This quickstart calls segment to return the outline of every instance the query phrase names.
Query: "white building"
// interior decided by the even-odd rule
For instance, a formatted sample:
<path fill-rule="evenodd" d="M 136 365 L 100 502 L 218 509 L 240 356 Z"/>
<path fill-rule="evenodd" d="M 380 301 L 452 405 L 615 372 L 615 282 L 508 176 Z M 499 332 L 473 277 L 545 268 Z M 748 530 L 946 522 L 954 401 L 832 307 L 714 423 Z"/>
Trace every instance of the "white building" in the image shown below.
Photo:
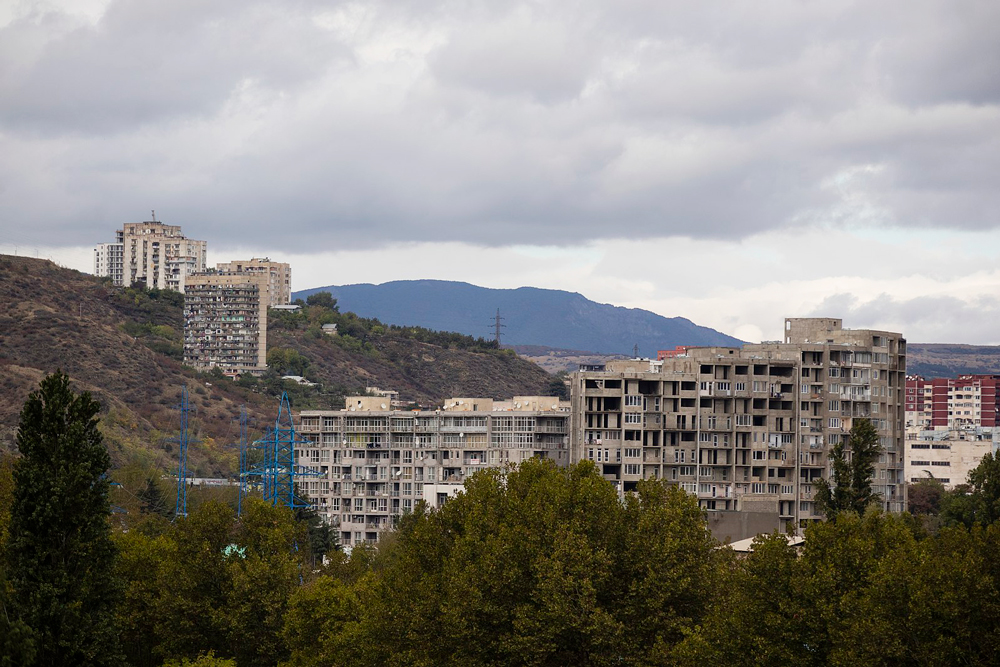
<path fill-rule="evenodd" d="M 94 276 L 111 278 L 113 284 L 119 286 L 123 285 L 124 274 L 123 243 L 101 243 L 96 246 L 94 252 Z"/>

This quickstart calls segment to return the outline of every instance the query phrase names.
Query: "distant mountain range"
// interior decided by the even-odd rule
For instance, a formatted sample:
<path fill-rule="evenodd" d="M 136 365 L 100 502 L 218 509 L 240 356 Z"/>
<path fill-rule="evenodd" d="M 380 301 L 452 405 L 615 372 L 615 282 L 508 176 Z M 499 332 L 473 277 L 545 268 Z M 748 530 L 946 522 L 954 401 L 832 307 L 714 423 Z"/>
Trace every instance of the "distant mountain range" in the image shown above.
<path fill-rule="evenodd" d="M 621 307 L 594 302 L 577 293 L 530 287 L 511 289 L 489 289 L 462 282 L 430 280 L 388 282 L 380 285 L 364 284 L 320 287 L 295 292 L 292 298 L 304 298 L 315 292 L 328 291 L 337 299 L 342 311 L 351 311 L 365 317 L 373 317 L 389 324 L 417 326 L 490 338 L 498 308 L 502 319 L 502 343 L 509 346 L 538 345 L 606 354 L 632 354 L 636 344 L 640 355 L 655 357 L 656 351 L 678 345 L 705 345 L 740 346 L 742 341 L 707 327 L 700 326 L 682 317 L 668 318 L 646 310 Z"/>

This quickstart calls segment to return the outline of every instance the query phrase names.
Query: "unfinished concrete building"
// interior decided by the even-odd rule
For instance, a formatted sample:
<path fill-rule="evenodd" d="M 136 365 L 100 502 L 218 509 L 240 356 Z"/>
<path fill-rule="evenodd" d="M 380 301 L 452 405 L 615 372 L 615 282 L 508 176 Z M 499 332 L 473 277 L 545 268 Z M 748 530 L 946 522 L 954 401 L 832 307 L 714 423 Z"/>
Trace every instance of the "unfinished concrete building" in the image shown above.
<path fill-rule="evenodd" d="M 253 258 L 249 260 L 236 260 L 216 264 L 216 270 L 220 273 L 244 273 L 265 275 L 267 279 L 265 283 L 265 294 L 268 307 L 291 304 L 291 271 L 289 263 L 276 262 L 266 258 Z"/>
<path fill-rule="evenodd" d="M 749 511 L 778 514 L 780 526 L 821 519 L 814 502 L 815 479 L 831 477 L 828 454 L 832 445 L 847 438 L 854 418 L 870 418 L 878 431 L 882 449 L 873 484 L 888 511 L 904 510 L 903 435 L 906 343 L 899 333 L 843 329 L 839 318 L 785 319 L 785 341 L 747 345 L 742 348 L 688 348 L 658 361 L 636 360 L 610 362 L 604 369 L 575 372 L 572 382 L 572 449 L 575 459 L 593 460 L 621 493 L 633 490 L 640 479 L 659 478 L 675 483 L 697 497 L 702 508 L 712 511 Z"/>
<path fill-rule="evenodd" d="M 519 397 L 503 402 L 482 398 L 454 398 L 437 410 L 410 411 L 392 410 L 386 397 L 358 396 L 347 398 L 344 411 L 302 411 L 298 435 L 308 443 L 296 450 L 296 463 L 319 473 L 316 477 L 301 477 L 298 490 L 308 497 L 318 512 L 330 523 L 339 527 L 341 544 L 349 546 L 376 542 L 384 531 L 391 529 L 403 513 L 411 511 L 420 499 L 437 508 L 458 491 L 473 472 L 508 463 L 518 463 L 532 457 L 553 459 L 558 465 L 569 465 L 569 404 L 552 397 Z"/>
<path fill-rule="evenodd" d="M 266 370 L 267 307 L 263 295 L 265 277 L 251 274 L 212 274 L 189 275 L 184 298 L 184 363 L 200 370 L 219 368 L 228 375 L 235 377 L 245 373 L 258 374 Z"/>

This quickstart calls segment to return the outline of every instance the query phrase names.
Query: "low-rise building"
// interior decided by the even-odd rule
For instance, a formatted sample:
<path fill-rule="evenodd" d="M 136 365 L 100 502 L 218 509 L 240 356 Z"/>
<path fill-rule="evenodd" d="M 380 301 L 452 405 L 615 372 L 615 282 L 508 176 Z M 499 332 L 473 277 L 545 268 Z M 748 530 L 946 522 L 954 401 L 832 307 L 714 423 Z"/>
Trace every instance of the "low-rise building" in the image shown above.
<path fill-rule="evenodd" d="M 356 396 L 347 398 L 343 411 L 302 411 L 298 435 L 305 442 L 297 446 L 296 464 L 317 474 L 299 478 L 298 487 L 323 518 L 339 528 L 341 544 L 348 546 L 376 542 L 382 533 L 392 528 L 403 513 L 410 512 L 420 500 L 437 507 L 458 491 L 473 472 L 509 463 L 515 464 L 532 457 L 552 459 L 558 465 L 569 465 L 569 404 L 550 397 L 515 397 L 509 404 L 484 398 L 459 398 L 448 400 L 440 410 L 393 411 L 388 396 Z"/>
<path fill-rule="evenodd" d="M 985 454 L 995 452 L 1000 438 L 1000 431 L 994 427 L 968 427 L 925 429 L 910 425 L 907 429 L 905 456 L 905 477 L 910 484 L 929 478 L 938 479 L 948 490 L 967 482 L 969 472 L 978 466 Z"/>

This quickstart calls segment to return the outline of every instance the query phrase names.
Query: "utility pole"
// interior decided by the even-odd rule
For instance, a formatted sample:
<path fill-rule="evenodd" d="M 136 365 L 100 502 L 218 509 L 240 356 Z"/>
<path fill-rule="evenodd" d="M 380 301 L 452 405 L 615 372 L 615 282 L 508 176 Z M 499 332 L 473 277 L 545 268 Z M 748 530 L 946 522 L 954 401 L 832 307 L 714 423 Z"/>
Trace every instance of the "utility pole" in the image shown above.
<path fill-rule="evenodd" d="M 639 355 L 639 347 L 637 343 L 636 343 L 633 348 L 633 357 L 638 359 Z"/>

